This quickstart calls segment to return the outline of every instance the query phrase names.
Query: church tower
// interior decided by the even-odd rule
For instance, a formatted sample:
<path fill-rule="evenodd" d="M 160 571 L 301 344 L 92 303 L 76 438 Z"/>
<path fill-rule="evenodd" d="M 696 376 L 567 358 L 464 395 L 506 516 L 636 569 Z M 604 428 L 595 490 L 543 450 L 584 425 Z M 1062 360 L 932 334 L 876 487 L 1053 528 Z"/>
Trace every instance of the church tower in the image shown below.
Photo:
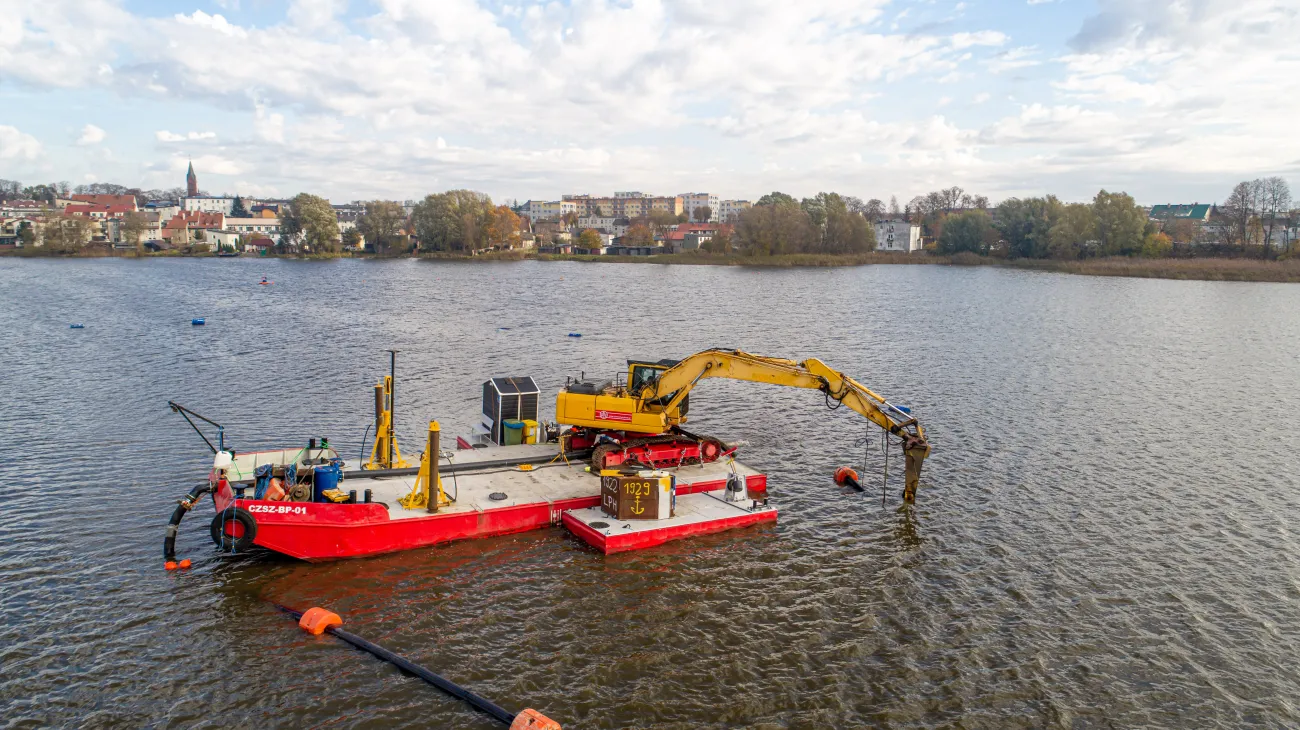
<path fill-rule="evenodd" d="M 191 161 L 189 165 L 188 172 L 186 177 L 187 193 L 188 197 L 197 197 L 199 193 L 197 182 L 197 178 Z"/>

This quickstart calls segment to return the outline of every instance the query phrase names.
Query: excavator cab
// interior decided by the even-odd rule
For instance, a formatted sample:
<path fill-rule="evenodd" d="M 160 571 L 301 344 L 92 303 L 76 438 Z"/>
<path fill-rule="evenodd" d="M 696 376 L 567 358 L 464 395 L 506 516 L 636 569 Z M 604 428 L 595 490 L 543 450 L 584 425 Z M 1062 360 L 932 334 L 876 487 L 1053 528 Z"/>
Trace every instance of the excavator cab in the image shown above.
<path fill-rule="evenodd" d="M 656 362 L 628 360 L 627 388 L 630 395 L 637 397 L 648 387 L 653 387 L 662 373 L 681 362 L 678 360 L 664 359 Z M 671 402 L 677 392 L 673 392 L 653 400 L 645 401 L 644 404 L 649 412 L 662 412 L 665 406 Z M 683 417 L 687 415 L 689 394 L 679 402 L 677 417 Z"/>

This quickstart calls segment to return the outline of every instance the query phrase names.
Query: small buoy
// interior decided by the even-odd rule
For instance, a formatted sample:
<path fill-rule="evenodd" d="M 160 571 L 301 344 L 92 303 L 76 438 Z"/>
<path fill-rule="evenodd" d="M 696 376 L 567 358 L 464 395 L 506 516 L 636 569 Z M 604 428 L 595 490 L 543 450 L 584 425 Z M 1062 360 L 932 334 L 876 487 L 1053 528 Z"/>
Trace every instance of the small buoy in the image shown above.
<path fill-rule="evenodd" d="M 319 607 L 314 607 L 303 613 L 299 621 L 300 628 L 311 634 L 318 636 L 330 628 L 342 626 L 342 620 L 337 614 Z"/>
<path fill-rule="evenodd" d="M 73 323 L 69 325 L 70 329 L 84 329 L 85 325 L 81 323 Z"/>
<path fill-rule="evenodd" d="M 842 466 L 835 471 L 834 478 L 837 485 L 853 487 L 859 491 L 863 491 L 863 487 L 861 486 L 857 472 L 849 466 Z"/>
<path fill-rule="evenodd" d="M 568 337 L 574 338 L 578 338 L 582 337 L 582 333 L 574 333 L 572 332 L 568 334 Z"/>
<path fill-rule="evenodd" d="M 205 318 L 194 318 L 190 323 L 195 326 L 205 325 Z"/>
<path fill-rule="evenodd" d="M 191 567 L 191 561 L 188 559 L 184 559 L 179 562 L 178 567 L 182 569 L 187 569 Z"/>
<path fill-rule="evenodd" d="M 166 561 L 164 566 L 166 570 L 171 571 L 177 569 L 178 565 L 175 561 Z"/>

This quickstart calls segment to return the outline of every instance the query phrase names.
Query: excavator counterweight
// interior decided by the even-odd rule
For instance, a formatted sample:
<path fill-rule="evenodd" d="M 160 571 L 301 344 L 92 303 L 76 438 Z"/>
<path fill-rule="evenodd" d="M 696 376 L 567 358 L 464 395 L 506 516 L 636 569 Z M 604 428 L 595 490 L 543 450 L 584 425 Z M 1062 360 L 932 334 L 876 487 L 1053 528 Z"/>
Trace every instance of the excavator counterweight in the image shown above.
<path fill-rule="evenodd" d="M 845 405 L 901 440 L 906 458 L 904 500 L 914 500 L 923 463 L 931 448 L 917 419 L 848 376 L 813 358 L 800 362 L 751 354 L 736 350 L 711 349 L 677 361 L 629 361 L 626 383 L 571 383 L 557 394 L 556 414 L 558 423 L 572 427 L 572 448 L 594 447 L 592 466 L 602 470 L 628 461 L 652 468 L 711 461 L 729 452 L 720 441 L 687 433 L 680 427 L 687 422 L 688 394 L 704 378 L 721 378 L 819 390 L 833 409 Z"/>

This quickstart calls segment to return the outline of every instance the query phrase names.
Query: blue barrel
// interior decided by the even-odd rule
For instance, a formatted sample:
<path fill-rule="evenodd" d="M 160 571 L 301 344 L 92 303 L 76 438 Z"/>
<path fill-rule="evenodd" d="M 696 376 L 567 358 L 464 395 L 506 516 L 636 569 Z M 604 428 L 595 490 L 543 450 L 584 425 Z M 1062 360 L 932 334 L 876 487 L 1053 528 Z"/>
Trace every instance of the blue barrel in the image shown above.
<path fill-rule="evenodd" d="M 342 476 L 342 471 L 340 465 L 332 464 L 317 466 L 314 469 L 314 483 L 313 502 L 330 502 L 328 498 L 323 495 L 324 491 L 337 488 Z"/>
<path fill-rule="evenodd" d="M 205 318 L 194 318 L 191 323 L 195 326 L 205 325 Z"/>

